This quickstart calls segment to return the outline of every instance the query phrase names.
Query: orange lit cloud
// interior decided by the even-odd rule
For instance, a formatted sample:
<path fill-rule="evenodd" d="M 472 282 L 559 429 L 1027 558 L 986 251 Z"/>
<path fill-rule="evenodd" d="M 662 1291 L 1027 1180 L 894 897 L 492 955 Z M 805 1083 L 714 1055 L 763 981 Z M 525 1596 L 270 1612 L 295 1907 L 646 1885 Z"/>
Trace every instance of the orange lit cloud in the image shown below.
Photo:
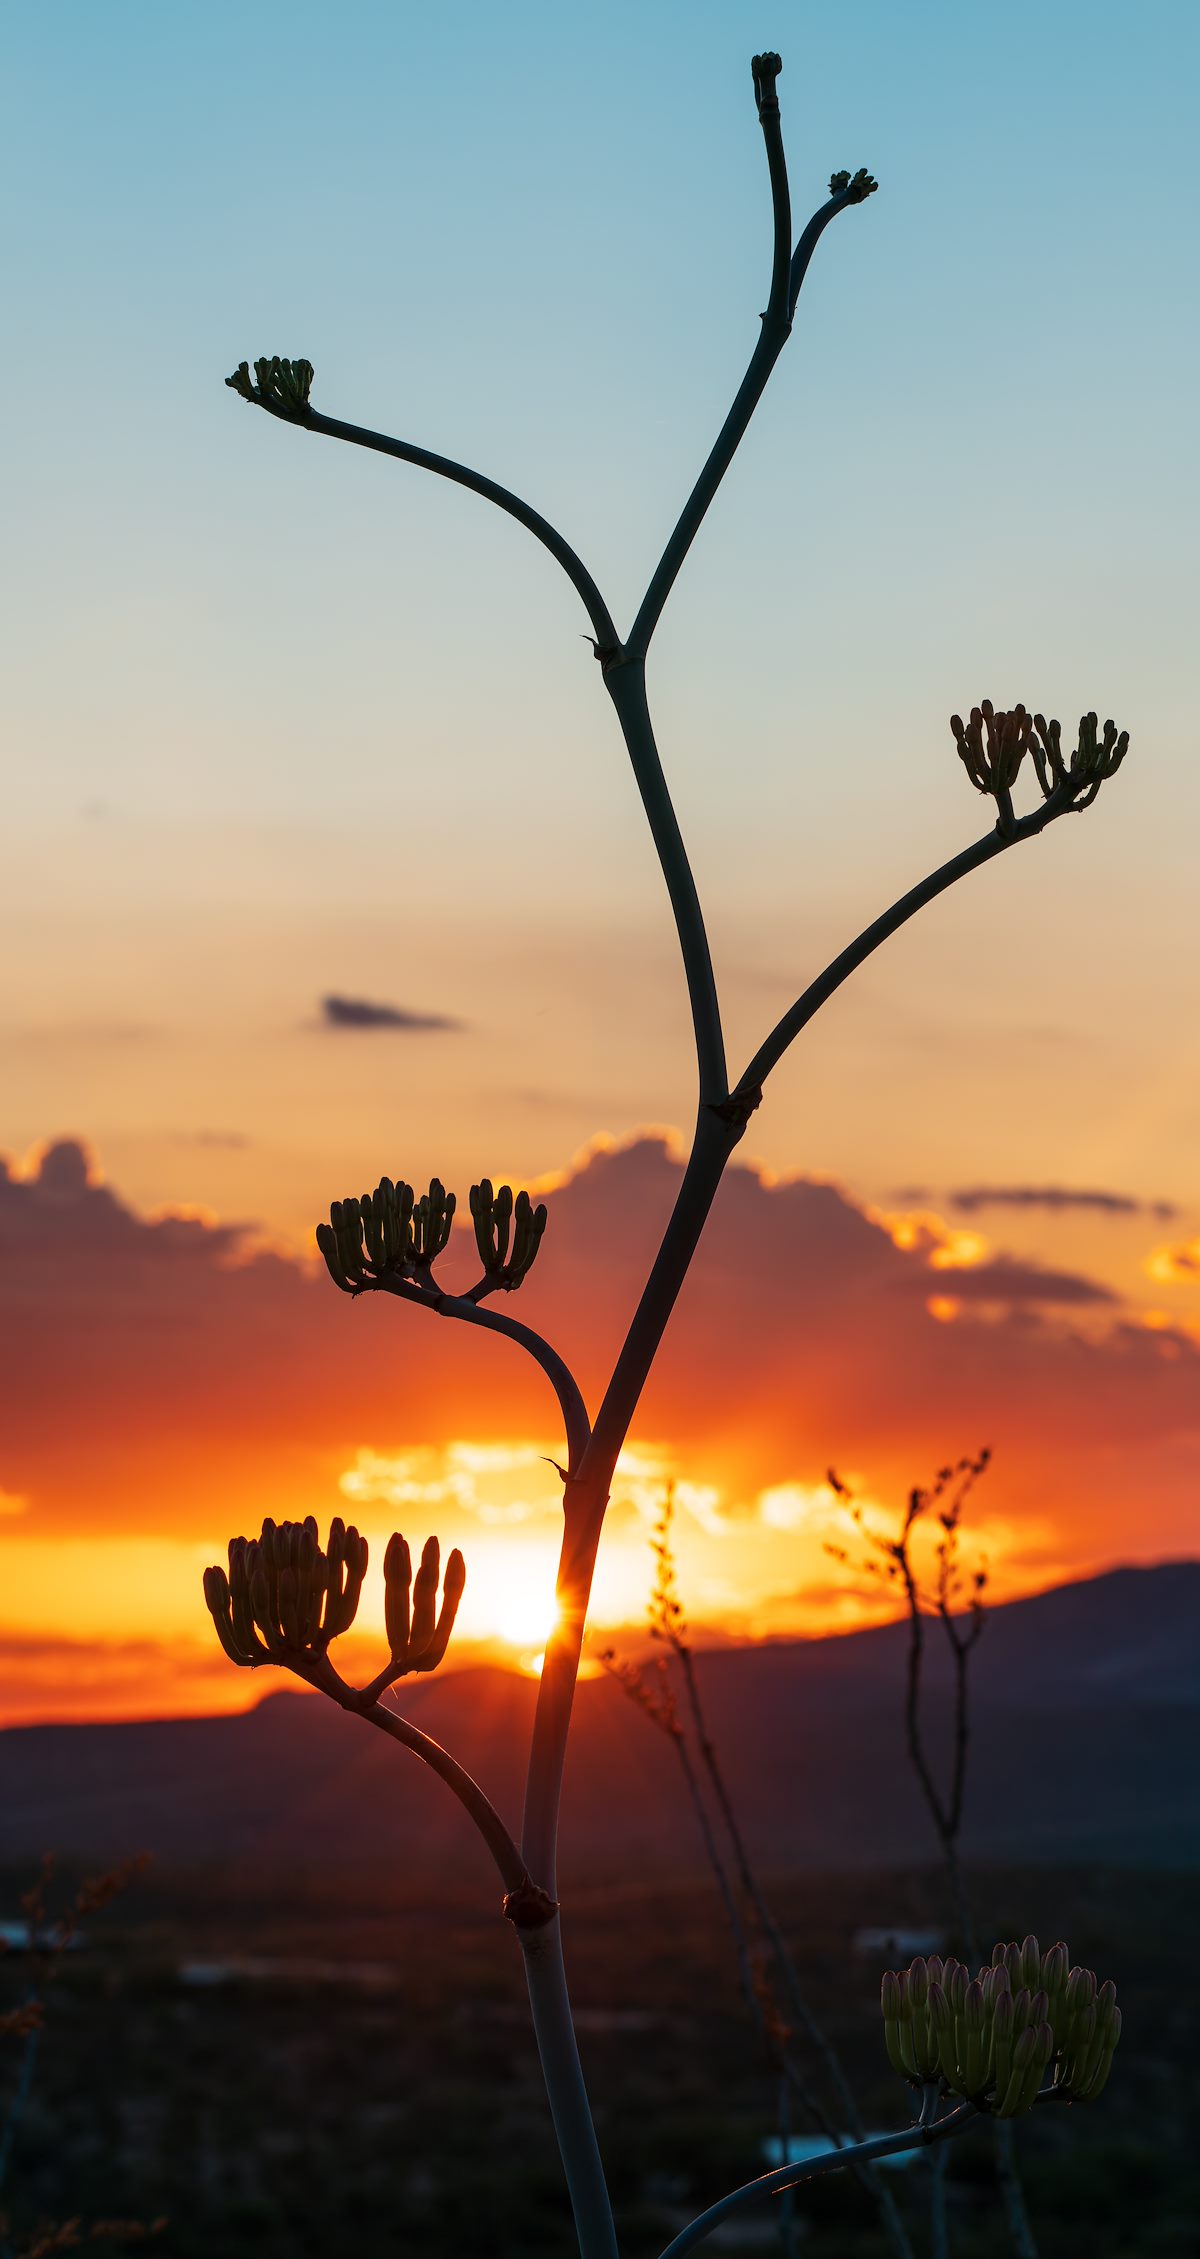
<path fill-rule="evenodd" d="M 36 1637 L 193 1639 L 199 1570 L 227 1535 L 265 1513 L 352 1513 L 374 1533 L 399 1523 L 468 1547 L 470 1637 L 534 1637 L 552 1576 L 558 1509 L 556 1407 L 539 1373 L 509 1345 L 377 1297 L 339 1297 L 319 1267 L 263 1246 L 250 1228 L 193 1217 L 140 1215 L 102 1182 L 78 1144 L 58 1143 L 27 1171 L 0 1174 L 0 1304 L 9 1410 L 0 1444 L 0 1619 Z M 601 1621 L 637 1613 L 645 1583 L 645 1530 L 668 1473 L 680 1478 L 680 1539 L 693 1615 L 732 1632 L 794 1629 L 831 1583 L 817 1514 L 793 1508 L 819 1490 L 827 1464 L 861 1469 L 875 1499 L 893 1503 L 946 1456 L 988 1441 L 998 1454 L 986 1504 L 1009 1585 L 1192 1548 L 1200 1441 L 1198 1343 L 1184 1326 L 1129 1318 L 1096 1282 L 984 1250 L 970 1263 L 932 1260 L 952 1239 L 928 1221 L 908 1246 L 834 1184 L 731 1168 L 638 1414 L 616 1489 L 613 1529 L 597 1595 Z M 590 1149 L 556 1184 L 545 1243 L 520 1308 L 566 1354 L 594 1408 L 679 1183 L 681 1160 L 660 1136 Z M 469 1234 L 456 1234 L 446 1264 L 452 1285 L 475 1276 Z M 192 1703 L 198 1681 L 188 1663 L 178 1699 Z M 826 1620 L 850 1620 L 841 1594 Z"/>

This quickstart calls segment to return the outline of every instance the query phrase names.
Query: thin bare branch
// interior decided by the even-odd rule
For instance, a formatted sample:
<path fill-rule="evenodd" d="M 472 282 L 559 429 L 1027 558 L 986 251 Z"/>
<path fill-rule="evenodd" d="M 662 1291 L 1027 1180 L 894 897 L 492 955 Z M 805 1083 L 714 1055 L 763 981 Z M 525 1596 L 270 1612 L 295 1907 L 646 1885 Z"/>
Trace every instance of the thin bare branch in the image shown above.
<path fill-rule="evenodd" d="M 591 1427 L 584 1399 L 565 1360 L 534 1328 L 500 1310 L 483 1306 L 469 1296 L 457 1296 L 435 1286 L 423 1287 L 398 1277 L 385 1276 L 360 1289 L 364 1292 L 387 1292 L 406 1302 L 428 1308 L 437 1315 L 473 1325 L 513 1341 L 533 1358 L 552 1383 L 562 1414 L 568 1449 L 568 1472 L 573 1472 L 582 1458 L 591 1436 Z"/>
<path fill-rule="evenodd" d="M 529 1873 L 514 1840 L 480 1785 L 442 1746 L 396 1712 L 379 1703 L 362 1708 L 352 1696 L 341 1706 L 408 1750 L 443 1780 L 472 1820 L 488 1848 L 508 1892 L 520 1891 L 530 1885 Z"/>
<path fill-rule="evenodd" d="M 962 878 L 1021 841 L 1038 835 L 1064 808 L 1045 805 L 1018 820 L 1011 835 L 997 828 L 958 854 L 909 891 L 870 924 L 814 980 L 778 1022 L 734 1086 L 733 1098 L 743 1097 L 747 1103 L 761 1096 L 762 1084 L 801 1031 L 844 982 L 867 958 L 919 911 Z"/>
<path fill-rule="evenodd" d="M 328 416 L 310 407 L 303 414 L 280 418 L 308 431 L 380 453 L 428 471 L 473 492 L 496 506 L 530 531 L 566 573 L 583 602 L 599 645 L 608 650 L 618 643 L 617 631 L 607 606 L 593 578 L 572 547 L 550 522 L 516 495 L 497 482 L 447 457 L 391 436 Z"/>

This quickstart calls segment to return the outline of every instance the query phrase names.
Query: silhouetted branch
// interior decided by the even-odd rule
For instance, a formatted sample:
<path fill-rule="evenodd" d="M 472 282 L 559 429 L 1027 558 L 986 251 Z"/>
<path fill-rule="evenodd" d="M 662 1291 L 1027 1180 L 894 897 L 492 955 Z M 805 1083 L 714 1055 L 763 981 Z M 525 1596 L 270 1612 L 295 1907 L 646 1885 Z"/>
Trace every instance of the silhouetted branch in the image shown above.
<path fill-rule="evenodd" d="M 707 2209 L 664 2249 L 659 2259 L 678 2259 L 704 2241 L 722 2221 L 748 2205 L 853 2164 L 865 2164 L 915 2148 L 926 2148 L 964 2129 L 977 2114 L 974 2105 L 965 2101 L 939 2120 L 928 2123 L 916 2123 L 896 2134 L 878 2136 L 846 2148 L 836 2149 L 808 2162 L 782 2167 L 734 2191 Z"/>
<path fill-rule="evenodd" d="M 511 1340 L 533 1358 L 551 1382 L 562 1414 L 568 1453 L 568 1469 L 573 1472 L 581 1461 L 591 1437 L 591 1427 L 583 1397 L 566 1361 L 535 1329 L 504 1312 L 434 1287 L 417 1288 L 402 1280 L 383 1279 L 364 1291 L 383 1291 L 433 1310 L 437 1315 L 471 1325 Z"/>
<path fill-rule="evenodd" d="M 775 77 L 782 68 L 778 55 L 754 57 L 755 92 L 766 146 L 773 209 L 773 252 L 771 289 L 758 340 L 743 379 L 717 439 L 676 524 L 649 585 L 622 655 L 636 662 L 644 662 L 650 642 L 684 560 L 740 444 L 789 335 L 798 294 L 818 238 L 832 219 L 849 204 L 861 202 L 871 190 L 863 185 L 870 175 L 835 175 L 829 199 L 815 212 L 789 261 L 791 210 Z M 775 66 L 763 74 L 761 64 Z"/>

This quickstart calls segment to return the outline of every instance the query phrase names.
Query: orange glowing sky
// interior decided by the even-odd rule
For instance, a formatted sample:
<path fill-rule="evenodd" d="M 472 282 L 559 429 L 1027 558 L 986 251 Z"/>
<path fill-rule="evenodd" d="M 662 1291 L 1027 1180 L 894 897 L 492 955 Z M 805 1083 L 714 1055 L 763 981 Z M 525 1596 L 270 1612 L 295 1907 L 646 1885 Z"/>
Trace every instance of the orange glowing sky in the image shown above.
<path fill-rule="evenodd" d="M 102 1181 L 80 1145 L 58 1143 L 0 1181 L 10 1404 L 4 1439 L 4 1700 L 8 1715 L 85 1714 L 236 1704 L 263 1690 L 224 1664 L 200 1610 L 200 1570 L 262 1515 L 345 1514 L 366 1530 L 378 1555 L 392 1527 L 464 1548 L 469 1574 L 455 1654 L 498 1653 L 527 1668 L 549 1628 L 559 1514 L 557 1410 L 539 1373 L 508 1345 L 379 1298 L 346 1302 L 309 1257 L 204 1216 L 145 1215 Z M 1119 1295 L 1101 1276 L 1011 1255 L 977 1228 L 945 1227 L 932 1210 L 883 1217 L 828 1180 L 783 1178 L 734 1162 L 620 1467 L 595 1596 L 596 1630 L 640 1619 L 649 1580 L 648 1536 L 668 1478 L 676 1478 L 680 1586 L 703 1635 L 737 1638 L 844 1629 L 873 1616 L 880 1595 L 829 1559 L 848 1523 L 824 1476 L 833 1463 L 883 1528 L 909 1484 L 955 1453 L 990 1440 L 998 1461 L 971 1509 L 971 1549 L 987 1557 L 997 1598 L 1122 1560 L 1185 1553 L 1193 1541 L 1200 1325 L 1185 1313 L 1193 1254 L 1163 1237 L 1148 1230 L 1142 1294 Z M 674 1144 L 654 1133 L 595 1144 L 548 1191 L 551 1225 L 522 1299 L 527 1316 L 565 1349 L 593 1403 L 679 1178 Z M 445 1258 L 450 1284 L 477 1267 L 462 1231 Z M 363 1609 L 363 1671 L 381 1615 L 377 1594 Z"/>
<path fill-rule="evenodd" d="M 132 1715 L 244 1703 L 262 1692 L 220 1656 L 199 1603 L 200 1569 L 262 1515 L 353 1513 L 378 1546 L 394 1526 L 464 1547 L 469 1575 L 456 1654 L 499 1653 L 525 1668 L 544 1641 L 559 1516 L 554 1401 L 511 1349 L 379 1300 L 346 1303 L 313 1261 L 311 1230 L 332 1197 L 390 1175 L 544 1186 L 551 1226 L 519 1306 L 569 1357 L 594 1407 L 670 1205 L 695 1088 L 686 1000 L 659 874 L 573 593 L 533 543 L 470 496 L 270 425 L 221 384 L 244 352 L 308 352 L 326 405 L 478 461 L 565 524 L 625 625 L 753 344 L 764 281 L 764 190 L 745 59 L 765 34 L 741 2 L 676 23 L 617 0 L 614 37 L 529 3 L 505 14 L 471 7 L 446 168 L 437 16 L 376 10 L 376 73 L 218 8 L 179 25 L 75 12 L 70 53 L 44 10 L 22 17 L 14 161 L 30 195 L 6 280 L 17 354 L 2 600 L 9 636 L 0 1124 L 0 1717 Z M 639 1619 L 662 1483 L 677 1477 L 680 1586 L 705 1637 L 844 1630 L 879 1604 L 825 1552 L 845 1533 L 830 1464 L 884 1517 L 947 1456 L 994 1448 L 970 1523 L 1002 1596 L 1121 1561 L 1194 1553 L 1200 1458 L 1200 966 L 1195 909 L 1193 326 L 1185 34 L 1108 11 L 1085 40 L 1028 8 L 1037 84 L 1012 10 L 961 18 L 867 1 L 818 28 L 788 88 L 798 203 L 838 165 L 869 159 L 883 188 L 815 261 L 793 342 L 664 620 L 650 673 L 663 753 L 707 910 L 735 1070 L 806 982 L 881 908 L 988 826 L 945 723 L 983 693 L 1072 717 L 1093 704 L 1133 732 L 1131 756 L 1096 803 L 937 902 L 836 998 L 778 1072 L 737 1156 L 622 1462 L 597 1588 L 597 1626 Z M 247 223 L 245 148 L 290 181 L 266 228 Z M 1062 113 L 1121 119 L 1084 184 Z M 327 1000 L 373 1006 L 375 1025 L 346 1025 Z M 1006 130 L 979 132 L 979 84 Z M 89 336 L 88 414 L 73 371 Z M 997 351 L 1012 306 L 1025 343 Z"/>

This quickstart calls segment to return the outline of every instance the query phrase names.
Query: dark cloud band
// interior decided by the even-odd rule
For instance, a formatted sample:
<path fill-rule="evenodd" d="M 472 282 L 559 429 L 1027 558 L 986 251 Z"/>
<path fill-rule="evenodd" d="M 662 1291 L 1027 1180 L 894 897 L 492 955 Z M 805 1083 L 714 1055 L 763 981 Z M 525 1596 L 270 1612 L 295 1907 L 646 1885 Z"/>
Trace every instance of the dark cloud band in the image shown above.
<path fill-rule="evenodd" d="M 948 1195 L 950 1204 L 961 1213 L 973 1213 L 986 1208 L 1040 1209 L 1053 1212 L 1084 1211 L 1114 1215 L 1150 1215 L 1160 1220 L 1170 1220 L 1180 1212 L 1173 1204 L 1165 1201 L 1150 1201 L 1102 1189 L 1079 1189 L 1055 1186 L 960 1187 Z"/>
<path fill-rule="evenodd" d="M 382 1030 L 422 1032 L 459 1030 L 464 1023 L 448 1015 L 417 1011 L 404 1007 L 328 993 L 321 1000 L 322 1025 L 339 1030 Z"/>

